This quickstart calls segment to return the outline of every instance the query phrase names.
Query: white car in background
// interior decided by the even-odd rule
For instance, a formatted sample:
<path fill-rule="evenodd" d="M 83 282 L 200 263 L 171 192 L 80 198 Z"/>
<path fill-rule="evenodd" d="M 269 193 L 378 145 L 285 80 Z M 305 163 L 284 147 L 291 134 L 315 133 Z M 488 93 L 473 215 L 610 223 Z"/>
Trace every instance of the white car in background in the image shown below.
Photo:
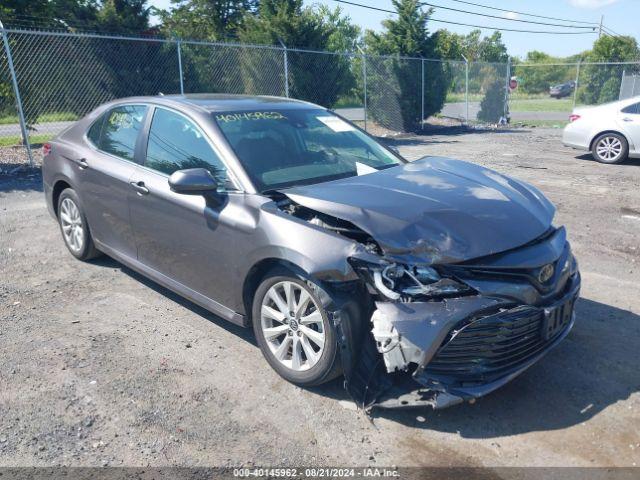
<path fill-rule="evenodd" d="M 565 128 L 563 134 L 563 144 L 570 147 L 591 152 L 595 160 L 607 164 L 619 163 L 629 158 L 640 158 L 640 96 L 596 106 L 575 108 L 570 116 L 570 122 Z"/>

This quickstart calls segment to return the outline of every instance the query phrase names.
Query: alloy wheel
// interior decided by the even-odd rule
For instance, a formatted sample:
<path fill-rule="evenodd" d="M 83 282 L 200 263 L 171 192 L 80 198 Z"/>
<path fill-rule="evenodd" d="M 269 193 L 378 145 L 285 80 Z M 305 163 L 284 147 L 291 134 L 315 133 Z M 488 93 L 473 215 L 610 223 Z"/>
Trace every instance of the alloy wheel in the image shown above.
<path fill-rule="evenodd" d="M 75 203 L 71 198 L 64 198 L 61 203 L 60 208 L 60 221 L 65 241 L 68 246 L 72 251 L 77 253 L 81 251 L 84 245 L 84 229 L 79 209 Z"/>
<path fill-rule="evenodd" d="M 289 281 L 282 281 L 271 286 L 263 298 L 261 306 L 261 329 L 267 344 L 275 359 L 284 366 L 295 371 L 304 371 L 313 367 L 321 358 L 325 345 L 325 331 L 322 314 L 319 307 L 308 291 L 299 284 Z"/>
<path fill-rule="evenodd" d="M 611 136 L 606 136 L 599 140 L 596 146 L 596 151 L 599 157 L 604 160 L 608 162 L 614 161 L 618 159 L 622 153 L 623 149 L 622 142 L 618 138 Z"/>

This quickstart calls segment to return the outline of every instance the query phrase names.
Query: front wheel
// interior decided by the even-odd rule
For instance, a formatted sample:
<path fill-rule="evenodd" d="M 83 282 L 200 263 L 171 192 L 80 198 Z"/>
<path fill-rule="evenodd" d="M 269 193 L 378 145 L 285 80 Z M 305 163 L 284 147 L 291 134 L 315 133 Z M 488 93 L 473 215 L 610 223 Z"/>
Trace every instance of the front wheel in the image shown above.
<path fill-rule="evenodd" d="M 259 286 L 254 297 L 252 312 L 253 326 L 257 341 L 266 360 L 279 375 L 290 382 L 300 386 L 312 386 L 327 382 L 340 374 L 340 363 L 338 358 L 337 337 L 335 330 L 315 290 L 318 286 L 292 274 L 268 276 Z"/>
<path fill-rule="evenodd" d="M 599 136 L 594 140 L 592 148 L 592 156 L 599 162 L 609 164 L 619 163 L 627 159 L 628 153 L 628 144 L 624 136 L 616 133 L 606 133 Z"/>

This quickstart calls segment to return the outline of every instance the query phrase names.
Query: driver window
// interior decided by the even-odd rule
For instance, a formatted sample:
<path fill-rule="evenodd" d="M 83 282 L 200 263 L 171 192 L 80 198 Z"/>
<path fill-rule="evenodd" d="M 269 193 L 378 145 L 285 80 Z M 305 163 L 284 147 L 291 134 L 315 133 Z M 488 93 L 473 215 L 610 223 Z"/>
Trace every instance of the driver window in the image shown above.
<path fill-rule="evenodd" d="M 177 170 L 193 168 L 204 168 L 210 171 L 220 184 L 224 184 L 228 181 L 226 168 L 205 137 L 203 132 L 191 121 L 180 114 L 161 108 L 156 108 L 150 127 L 145 165 L 149 168 L 170 175 Z"/>

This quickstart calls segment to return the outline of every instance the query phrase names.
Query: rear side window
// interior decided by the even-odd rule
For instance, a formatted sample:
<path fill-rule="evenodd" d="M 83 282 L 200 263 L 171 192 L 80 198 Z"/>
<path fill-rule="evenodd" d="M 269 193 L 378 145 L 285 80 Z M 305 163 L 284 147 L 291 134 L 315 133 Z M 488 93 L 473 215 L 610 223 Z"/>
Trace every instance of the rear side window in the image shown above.
<path fill-rule="evenodd" d="M 158 107 L 155 111 L 149 132 L 147 151 L 145 166 L 155 170 L 169 175 L 178 170 L 193 168 L 204 168 L 210 171 L 220 184 L 224 184 L 227 179 L 226 169 L 222 161 L 211 147 L 204 134 L 192 121 L 177 113 Z"/>
<path fill-rule="evenodd" d="M 134 161 L 134 154 L 136 142 L 141 129 L 146 107 L 139 105 L 125 105 L 110 110 L 106 115 L 102 129 L 102 134 L 97 145 L 100 150 L 109 153 L 127 160 Z"/>
<path fill-rule="evenodd" d="M 623 109 L 622 110 L 623 113 L 636 114 L 640 114 L 640 103 L 636 103 L 628 106 Z"/>
<path fill-rule="evenodd" d="M 99 147 L 100 143 L 100 138 L 101 134 L 102 126 L 104 122 L 104 115 L 92 124 L 87 133 L 87 137 L 91 142 L 94 146 Z"/>

